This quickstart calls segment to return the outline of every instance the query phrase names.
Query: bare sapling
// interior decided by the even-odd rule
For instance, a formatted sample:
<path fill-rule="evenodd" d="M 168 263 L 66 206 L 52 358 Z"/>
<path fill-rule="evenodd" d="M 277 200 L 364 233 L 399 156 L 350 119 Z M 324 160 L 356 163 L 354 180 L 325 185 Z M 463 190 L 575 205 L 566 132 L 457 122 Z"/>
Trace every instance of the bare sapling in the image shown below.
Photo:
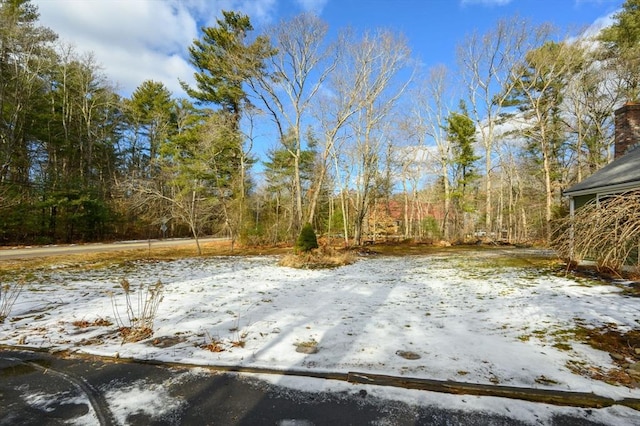
<path fill-rule="evenodd" d="M 120 282 L 120 287 L 124 290 L 126 316 L 121 316 L 114 296 L 111 292 L 111 300 L 114 313 L 115 319 L 124 342 L 136 342 L 152 336 L 153 332 L 153 326 L 159 305 L 163 298 L 163 284 L 159 281 L 153 285 L 147 287 L 141 286 L 137 293 L 137 300 L 133 301 L 131 295 L 133 293 L 129 281 L 123 278 Z"/>

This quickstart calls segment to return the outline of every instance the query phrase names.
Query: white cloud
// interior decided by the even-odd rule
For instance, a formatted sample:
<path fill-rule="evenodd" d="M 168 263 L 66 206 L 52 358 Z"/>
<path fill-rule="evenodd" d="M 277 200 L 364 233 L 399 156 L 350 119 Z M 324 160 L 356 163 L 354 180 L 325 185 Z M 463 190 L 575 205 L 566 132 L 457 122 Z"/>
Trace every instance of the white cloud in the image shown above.
<path fill-rule="evenodd" d="M 599 18 L 584 31 L 583 37 L 592 37 L 596 36 L 605 28 L 610 26 L 614 23 L 613 14 L 603 17 Z"/>
<path fill-rule="evenodd" d="M 177 96 L 184 95 L 177 79 L 193 82 L 193 70 L 188 61 L 188 48 L 199 35 L 199 27 L 214 25 L 222 10 L 238 10 L 248 15 L 254 25 L 271 22 L 275 12 L 276 0 L 221 0 L 213 2 L 209 0 L 103 0 L 99 1 L 71 0 L 34 0 L 40 11 L 40 24 L 49 27 L 59 35 L 62 41 L 73 44 L 79 53 L 92 52 L 97 60 L 104 68 L 105 74 L 119 88 L 122 95 L 127 96 L 145 80 L 151 79 L 162 82 Z"/>

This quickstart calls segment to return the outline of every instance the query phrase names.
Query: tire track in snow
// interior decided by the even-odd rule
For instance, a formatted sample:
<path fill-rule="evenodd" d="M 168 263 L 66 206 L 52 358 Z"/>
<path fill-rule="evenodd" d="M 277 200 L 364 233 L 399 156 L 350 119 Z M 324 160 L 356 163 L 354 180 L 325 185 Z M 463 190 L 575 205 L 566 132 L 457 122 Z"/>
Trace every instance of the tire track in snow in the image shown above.
<path fill-rule="evenodd" d="M 17 358 L 12 358 L 12 360 L 20 362 L 41 371 L 45 374 L 51 374 L 70 383 L 87 396 L 92 407 L 101 426 L 113 426 L 117 425 L 109 408 L 108 404 L 102 394 L 83 378 L 75 377 L 70 374 L 61 372 L 54 369 L 42 366 L 34 362 L 21 360 Z"/>

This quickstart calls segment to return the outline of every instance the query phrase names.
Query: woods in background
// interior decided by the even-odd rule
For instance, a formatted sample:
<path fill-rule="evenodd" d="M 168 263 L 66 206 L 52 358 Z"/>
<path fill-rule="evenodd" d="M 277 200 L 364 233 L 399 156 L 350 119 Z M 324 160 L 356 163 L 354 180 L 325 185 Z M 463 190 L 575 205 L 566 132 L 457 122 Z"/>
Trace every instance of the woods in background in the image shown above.
<path fill-rule="evenodd" d="M 548 25 L 534 27 L 518 18 L 501 21 L 487 34 L 470 33 L 458 48 L 459 69 L 449 70 L 442 66 L 424 70 L 401 35 L 382 28 L 361 34 L 343 31 L 330 40 L 326 22 L 306 13 L 256 33 L 246 15 L 225 11 L 214 27 L 204 28 L 201 37 L 187 48 L 195 71 L 195 86 L 182 85 L 189 98 L 177 98 L 160 82 L 146 80 L 128 98 L 120 96 L 92 55 L 58 42 L 56 34 L 38 24 L 38 9 L 27 0 L 0 0 L 0 244 L 47 243 L 178 236 L 225 235 L 243 243 L 268 244 L 294 241 L 303 225 L 310 222 L 318 233 L 352 245 L 383 237 L 460 241 L 484 236 L 516 242 L 548 240 L 551 220 L 563 214 L 561 190 L 591 174 L 611 160 L 614 109 L 626 101 L 638 101 L 638 51 L 640 44 L 640 0 L 627 0 L 614 23 L 596 38 L 565 37 Z"/>

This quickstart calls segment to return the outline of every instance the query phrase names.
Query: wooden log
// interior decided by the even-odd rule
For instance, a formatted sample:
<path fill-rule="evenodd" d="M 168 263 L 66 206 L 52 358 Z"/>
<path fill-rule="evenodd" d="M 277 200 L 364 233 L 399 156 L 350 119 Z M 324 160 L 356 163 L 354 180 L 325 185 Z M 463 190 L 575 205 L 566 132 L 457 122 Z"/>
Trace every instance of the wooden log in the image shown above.
<path fill-rule="evenodd" d="M 484 384 L 393 376 L 355 372 L 344 373 L 323 371 L 299 370 L 289 369 L 283 370 L 260 367 L 240 366 L 208 365 L 144 360 L 129 358 L 117 358 L 87 354 L 73 353 L 66 351 L 55 352 L 46 348 L 35 349 L 30 347 L 22 347 L 0 344 L 0 349 L 6 349 L 45 353 L 49 352 L 49 355 L 70 358 L 98 359 L 105 362 L 122 363 L 137 363 L 182 368 L 201 368 L 219 372 L 263 374 L 272 375 L 305 377 L 329 380 L 345 381 L 351 383 L 394 387 L 460 395 L 490 396 L 563 406 L 570 406 L 584 408 L 602 408 L 617 405 L 625 406 L 640 411 L 640 399 L 628 398 L 616 400 L 591 393 L 566 391 L 549 389 L 540 389 Z"/>
<path fill-rule="evenodd" d="M 348 381 L 352 383 L 400 387 L 409 389 L 424 390 L 442 393 L 500 397 L 555 405 L 588 408 L 602 408 L 618 404 L 640 410 L 640 400 L 634 399 L 616 400 L 591 393 L 559 391 L 560 390 L 526 388 L 506 386 L 425 379 L 389 376 L 376 374 L 349 372 Z"/>

